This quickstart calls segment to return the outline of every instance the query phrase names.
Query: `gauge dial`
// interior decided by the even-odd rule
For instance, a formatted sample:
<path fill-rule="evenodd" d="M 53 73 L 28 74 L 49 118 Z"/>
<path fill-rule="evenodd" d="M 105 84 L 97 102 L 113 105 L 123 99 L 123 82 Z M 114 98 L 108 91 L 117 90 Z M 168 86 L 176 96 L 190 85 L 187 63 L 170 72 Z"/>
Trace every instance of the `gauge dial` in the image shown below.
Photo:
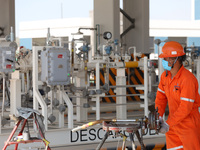
<path fill-rule="evenodd" d="M 104 32 L 103 37 L 103 38 L 107 40 L 112 38 L 112 36 L 111 32 Z"/>

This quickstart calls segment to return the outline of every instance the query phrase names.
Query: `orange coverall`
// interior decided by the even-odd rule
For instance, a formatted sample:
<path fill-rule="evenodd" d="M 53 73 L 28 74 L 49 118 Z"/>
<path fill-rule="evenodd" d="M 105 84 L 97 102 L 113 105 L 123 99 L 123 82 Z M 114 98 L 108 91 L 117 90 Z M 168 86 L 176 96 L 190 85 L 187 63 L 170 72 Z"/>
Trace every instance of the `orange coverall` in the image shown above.
<path fill-rule="evenodd" d="M 200 114 L 198 109 L 200 105 L 200 96 L 198 92 L 198 82 L 195 76 L 189 71 L 182 66 L 176 75 L 175 75 L 172 80 L 170 71 L 167 71 L 168 75 L 166 77 L 166 71 L 162 73 L 160 82 L 158 88 L 157 94 L 155 102 L 155 108 L 158 107 L 158 111 L 161 117 L 164 114 L 167 103 L 169 108 L 169 115 L 166 123 L 170 126 L 169 130 L 166 134 L 167 150 L 200 150 Z"/>

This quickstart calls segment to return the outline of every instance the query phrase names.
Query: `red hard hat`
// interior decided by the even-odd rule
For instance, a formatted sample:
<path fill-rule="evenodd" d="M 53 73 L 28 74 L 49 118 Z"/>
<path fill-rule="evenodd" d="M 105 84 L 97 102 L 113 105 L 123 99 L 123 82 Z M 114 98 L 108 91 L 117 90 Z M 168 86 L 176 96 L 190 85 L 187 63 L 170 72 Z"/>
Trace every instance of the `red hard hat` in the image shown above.
<path fill-rule="evenodd" d="M 162 52 L 159 56 L 159 58 L 172 57 L 176 57 L 185 55 L 184 49 L 183 48 L 180 43 L 179 43 L 175 41 L 169 41 L 171 42 L 166 42 L 163 47 L 162 50 Z"/>

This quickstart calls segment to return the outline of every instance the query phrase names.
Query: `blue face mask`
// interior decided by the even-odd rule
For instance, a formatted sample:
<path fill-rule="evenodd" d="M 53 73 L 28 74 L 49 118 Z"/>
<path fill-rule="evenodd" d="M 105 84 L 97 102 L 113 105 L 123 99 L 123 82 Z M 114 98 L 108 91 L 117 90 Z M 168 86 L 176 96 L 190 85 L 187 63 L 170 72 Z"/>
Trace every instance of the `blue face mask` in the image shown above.
<path fill-rule="evenodd" d="M 168 61 L 165 61 L 163 58 L 162 62 L 163 68 L 166 70 L 170 71 L 172 67 L 168 66 Z"/>

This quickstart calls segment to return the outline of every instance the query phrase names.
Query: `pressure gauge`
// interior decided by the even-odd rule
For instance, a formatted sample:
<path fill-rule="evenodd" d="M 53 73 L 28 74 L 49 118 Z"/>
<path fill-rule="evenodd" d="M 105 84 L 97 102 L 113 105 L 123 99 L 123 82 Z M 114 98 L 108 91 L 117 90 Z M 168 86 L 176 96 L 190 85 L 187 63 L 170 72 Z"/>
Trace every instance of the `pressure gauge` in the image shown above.
<path fill-rule="evenodd" d="M 104 39 L 108 40 L 112 38 L 112 36 L 111 32 L 104 32 L 103 37 Z"/>

